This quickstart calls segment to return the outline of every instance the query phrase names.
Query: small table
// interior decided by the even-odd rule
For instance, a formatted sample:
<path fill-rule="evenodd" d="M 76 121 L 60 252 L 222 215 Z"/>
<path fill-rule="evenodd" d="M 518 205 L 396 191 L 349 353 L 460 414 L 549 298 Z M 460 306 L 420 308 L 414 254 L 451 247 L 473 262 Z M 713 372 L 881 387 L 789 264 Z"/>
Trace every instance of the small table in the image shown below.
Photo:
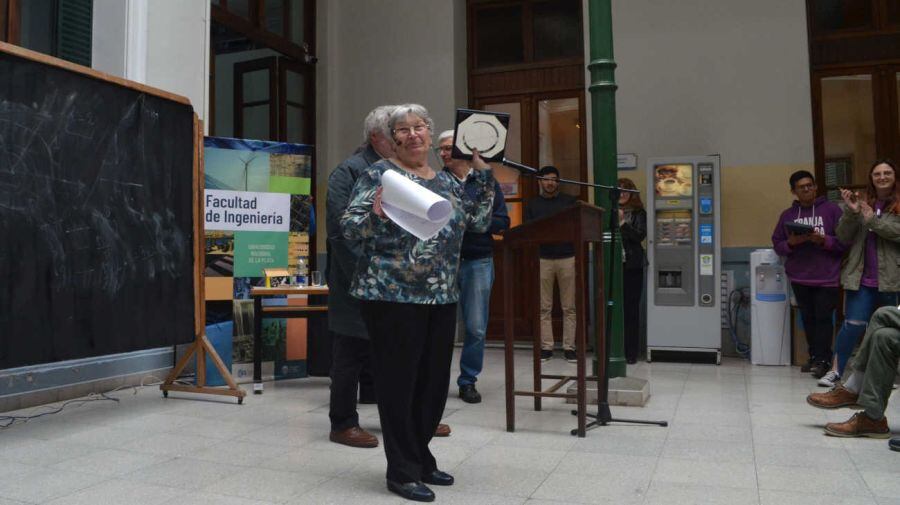
<path fill-rule="evenodd" d="M 327 305 L 269 306 L 263 306 L 262 302 L 264 298 L 286 295 L 314 295 L 327 296 L 329 292 L 328 286 L 284 286 L 275 288 L 263 287 L 253 287 L 250 294 L 254 301 L 253 357 L 253 388 L 254 394 L 262 394 L 264 387 L 262 381 L 262 321 L 265 314 L 281 318 L 307 318 L 319 315 L 327 314 L 328 309 Z"/>

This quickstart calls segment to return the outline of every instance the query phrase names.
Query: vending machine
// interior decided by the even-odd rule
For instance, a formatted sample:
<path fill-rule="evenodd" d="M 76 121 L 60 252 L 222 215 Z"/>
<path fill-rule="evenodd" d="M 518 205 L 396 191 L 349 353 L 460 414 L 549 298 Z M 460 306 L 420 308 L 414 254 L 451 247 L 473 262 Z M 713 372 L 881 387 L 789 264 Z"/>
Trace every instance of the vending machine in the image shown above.
<path fill-rule="evenodd" d="M 651 361 L 653 351 L 670 351 L 714 353 L 717 365 L 721 359 L 721 299 L 720 286 L 721 264 L 720 201 L 720 160 L 718 156 L 696 156 L 690 157 L 652 158 L 647 161 L 648 262 L 647 289 L 647 360 Z"/>

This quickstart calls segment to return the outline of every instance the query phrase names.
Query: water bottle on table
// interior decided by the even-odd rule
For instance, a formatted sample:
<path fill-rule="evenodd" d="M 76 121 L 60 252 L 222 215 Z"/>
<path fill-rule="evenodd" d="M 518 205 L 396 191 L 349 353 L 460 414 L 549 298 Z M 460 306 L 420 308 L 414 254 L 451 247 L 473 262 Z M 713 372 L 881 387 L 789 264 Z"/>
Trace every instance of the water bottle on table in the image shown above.
<path fill-rule="evenodd" d="M 308 268 L 305 257 L 298 257 L 297 268 L 295 279 L 295 285 L 299 287 L 304 287 L 308 285 Z"/>

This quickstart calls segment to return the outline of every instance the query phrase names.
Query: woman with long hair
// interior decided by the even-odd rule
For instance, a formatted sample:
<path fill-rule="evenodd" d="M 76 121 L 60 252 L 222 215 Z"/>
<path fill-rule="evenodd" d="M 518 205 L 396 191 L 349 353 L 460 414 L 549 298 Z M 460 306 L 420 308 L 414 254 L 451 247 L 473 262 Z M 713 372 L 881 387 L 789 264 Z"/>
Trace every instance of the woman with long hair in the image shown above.
<path fill-rule="evenodd" d="M 900 188 L 896 180 L 896 165 L 890 160 L 882 159 L 875 162 L 869 170 L 866 195 L 864 199 L 856 192 L 841 188 L 844 210 L 836 228 L 836 237 L 850 247 L 841 274 L 841 283 L 845 291 L 845 320 L 835 340 L 833 367 L 819 382 L 819 386 L 832 387 L 844 374 L 844 369 L 855 346 L 865 332 L 868 322 L 877 307 L 888 305 L 897 305 L 900 288 Z"/>
<path fill-rule="evenodd" d="M 644 284 L 645 252 L 641 242 L 646 238 L 647 226 L 647 215 L 640 197 L 639 193 L 621 192 L 619 199 L 619 223 L 624 252 L 623 263 L 623 293 L 625 357 L 628 364 L 636 363 L 639 351 L 640 317 L 640 301 Z M 618 188 L 636 190 L 634 182 L 627 178 L 619 178 Z"/>

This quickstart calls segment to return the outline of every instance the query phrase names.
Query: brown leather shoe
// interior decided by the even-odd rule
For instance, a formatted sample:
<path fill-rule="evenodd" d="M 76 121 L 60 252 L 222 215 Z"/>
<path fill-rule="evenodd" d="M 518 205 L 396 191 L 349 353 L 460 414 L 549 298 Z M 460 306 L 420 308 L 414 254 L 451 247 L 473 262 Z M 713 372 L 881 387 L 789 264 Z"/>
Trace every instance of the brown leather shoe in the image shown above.
<path fill-rule="evenodd" d="M 829 391 L 824 393 L 813 393 L 807 396 L 807 403 L 812 406 L 823 409 L 836 409 L 846 407 L 856 407 L 858 398 L 858 394 L 852 392 L 839 385 Z"/>
<path fill-rule="evenodd" d="M 339 431 L 330 431 L 329 440 L 333 442 L 353 447 L 362 448 L 373 448 L 378 447 L 379 443 L 378 438 L 359 427 L 354 427 Z"/>
<path fill-rule="evenodd" d="M 891 433 L 885 416 L 878 420 L 873 420 L 863 412 L 857 412 L 848 421 L 841 423 L 828 423 L 825 427 L 825 434 L 830 436 L 843 437 L 866 437 L 882 439 L 890 438 Z"/>
<path fill-rule="evenodd" d="M 451 432 L 451 428 L 446 424 L 438 424 L 434 434 L 435 437 L 446 437 L 450 436 Z"/>

